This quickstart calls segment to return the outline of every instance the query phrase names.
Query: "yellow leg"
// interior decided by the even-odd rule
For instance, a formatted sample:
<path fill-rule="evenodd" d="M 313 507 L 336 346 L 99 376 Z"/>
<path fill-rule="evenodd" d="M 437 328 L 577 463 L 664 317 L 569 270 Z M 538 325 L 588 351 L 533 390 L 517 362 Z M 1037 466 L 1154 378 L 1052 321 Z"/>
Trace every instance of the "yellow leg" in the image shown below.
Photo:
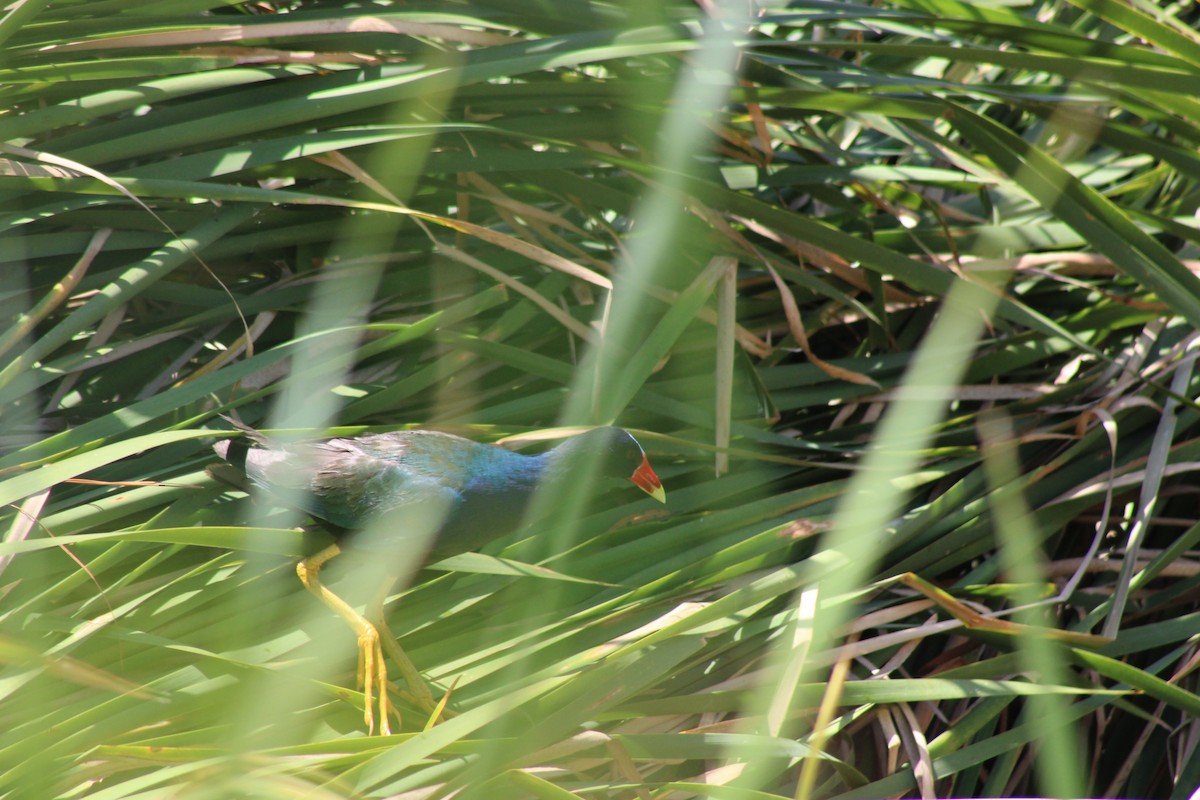
<path fill-rule="evenodd" d="M 343 551 L 335 544 L 305 559 L 297 564 L 297 573 L 307 590 L 313 594 L 345 620 L 355 632 L 358 640 L 358 680 L 364 691 L 365 719 L 369 734 L 374 734 L 375 726 L 374 697 L 378 691 L 378 706 L 381 735 L 390 735 L 387 673 L 378 628 L 320 582 L 319 573 L 323 565 Z M 416 669 L 408 662 L 409 668 Z"/>
<path fill-rule="evenodd" d="M 386 582 L 379 594 L 368 607 L 366 616 L 379 633 L 381 644 L 399 668 L 408 687 L 405 699 L 428 712 L 432 712 L 437 706 L 431 691 L 414 664 L 404 651 L 390 630 L 386 623 L 383 607 L 390 590 L 397 579 L 393 577 Z"/>

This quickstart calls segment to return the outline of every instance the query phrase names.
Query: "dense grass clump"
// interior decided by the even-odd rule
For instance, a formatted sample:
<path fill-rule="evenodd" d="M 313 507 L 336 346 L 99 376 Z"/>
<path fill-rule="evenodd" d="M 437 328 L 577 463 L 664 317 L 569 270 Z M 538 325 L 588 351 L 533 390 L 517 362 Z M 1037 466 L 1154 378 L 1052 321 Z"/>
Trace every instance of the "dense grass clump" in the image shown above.
<path fill-rule="evenodd" d="M 911 0 L 865 5 L 819 2 L 217 2 L 213 0 L 26 0 L 0 15 L 0 304 L 0 528 L 0 798 L 35 798 L 843 798 L 1034 795 L 1188 798 L 1200 782 L 1196 694 L 1198 396 L 1200 48 L 1194 5 L 1041 1 L 1027 5 Z M 617 424 L 636 432 L 668 490 L 665 510 L 636 492 L 600 497 L 582 490 L 555 519 L 415 573 L 392 591 L 389 624 L 448 707 L 439 721 L 403 702 L 391 737 L 365 735 L 352 636 L 295 581 L 294 561 L 330 541 L 319 525 L 212 479 L 212 443 L 233 433 L 224 413 L 283 438 L 429 427 L 511 447 L 540 448 L 570 427 Z M 348 555 L 326 569 L 328 583 L 359 605 L 371 601 L 370 560 Z"/>

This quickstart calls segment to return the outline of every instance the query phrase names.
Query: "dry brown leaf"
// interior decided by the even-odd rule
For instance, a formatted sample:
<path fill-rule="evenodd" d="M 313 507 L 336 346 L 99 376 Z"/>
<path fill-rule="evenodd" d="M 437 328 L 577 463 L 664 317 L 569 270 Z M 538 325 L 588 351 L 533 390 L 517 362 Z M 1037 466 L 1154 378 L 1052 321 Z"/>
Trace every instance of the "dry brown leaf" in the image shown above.
<path fill-rule="evenodd" d="M 768 263 L 766 266 L 778 289 L 790 331 L 809 361 L 831 377 L 859 385 L 866 385 L 881 388 L 879 384 L 867 376 L 860 373 L 830 364 L 817 356 L 811 350 L 796 301 L 790 289 L 775 270 Z"/>

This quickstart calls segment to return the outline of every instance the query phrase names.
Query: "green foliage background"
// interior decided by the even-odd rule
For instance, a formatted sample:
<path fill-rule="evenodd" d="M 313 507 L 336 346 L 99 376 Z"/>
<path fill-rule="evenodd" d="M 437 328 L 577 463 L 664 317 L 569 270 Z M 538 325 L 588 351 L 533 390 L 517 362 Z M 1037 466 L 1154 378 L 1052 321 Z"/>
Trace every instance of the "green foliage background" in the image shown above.
<path fill-rule="evenodd" d="M 593 2 L 216 2 L 212 0 L 24 0 L 0 15 L 0 321 L 0 523 L 0 798 L 389 797 L 714 798 L 1055 795 L 1188 798 L 1200 783 L 1195 668 L 1200 637 L 1196 403 L 1200 41 L 1192 3 L 1058 2 Z M 520 447 L 557 427 L 617 423 L 637 431 L 668 490 L 668 507 L 615 494 L 550 530 L 530 530 L 414 575 L 393 597 L 391 627 L 455 712 L 435 726 L 410 707 L 392 737 L 365 735 L 348 631 L 295 581 L 294 560 L 327 541 L 320 529 L 217 485 L 203 470 L 228 413 L 289 436 L 431 426 Z M 371 592 L 349 555 L 327 570 L 333 587 L 361 601 Z"/>

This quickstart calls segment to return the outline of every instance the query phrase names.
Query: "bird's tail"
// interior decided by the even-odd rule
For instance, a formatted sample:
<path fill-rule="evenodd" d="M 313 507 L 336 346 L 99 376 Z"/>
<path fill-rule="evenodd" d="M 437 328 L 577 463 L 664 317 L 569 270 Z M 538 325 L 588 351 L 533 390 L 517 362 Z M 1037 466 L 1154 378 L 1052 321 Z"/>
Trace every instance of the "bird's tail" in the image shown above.
<path fill-rule="evenodd" d="M 212 446 L 218 456 L 244 474 L 246 470 L 247 455 L 253 444 L 268 448 L 272 447 L 272 441 L 266 436 L 237 419 L 221 414 L 222 419 L 246 435 L 242 438 L 222 440 Z"/>
<path fill-rule="evenodd" d="M 271 439 L 262 433 L 240 421 L 232 417 L 224 415 L 219 416 L 235 428 L 245 434 L 249 438 L 261 446 L 267 447 L 271 447 L 272 443 Z"/>

